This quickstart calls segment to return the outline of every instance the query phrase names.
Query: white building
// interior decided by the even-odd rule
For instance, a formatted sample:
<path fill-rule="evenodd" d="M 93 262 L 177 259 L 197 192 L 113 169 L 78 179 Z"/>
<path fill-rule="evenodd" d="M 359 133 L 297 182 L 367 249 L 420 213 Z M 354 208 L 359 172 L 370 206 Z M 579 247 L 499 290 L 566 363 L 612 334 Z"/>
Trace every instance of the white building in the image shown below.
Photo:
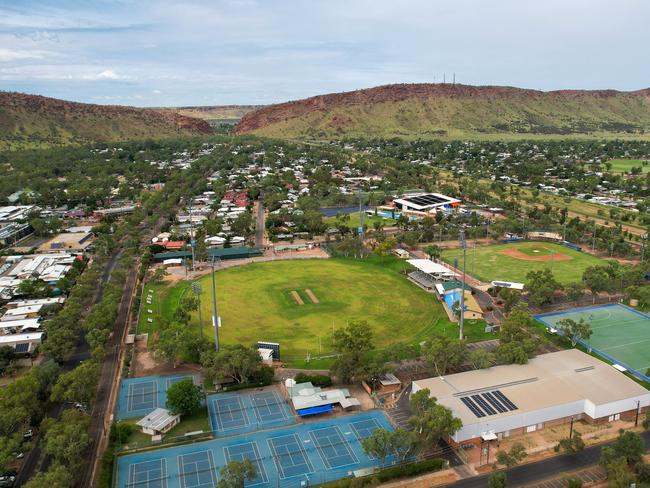
<path fill-rule="evenodd" d="M 172 414 L 169 410 L 161 408 L 157 408 L 136 423 L 141 429 L 143 433 L 154 436 L 166 433 L 180 422 L 180 415 Z"/>
<path fill-rule="evenodd" d="M 483 440 L 498 439 L 512 435 L 532 432 L 547 427 L 581 419 L 591 423 L 601 423 L 620 419 L 633 420 L 650 406 L 650 392 L 611 366 L 577 349 L 572 349 L 537 356 L 524 365 L 507 365 L 414 381 L 413 393 L 426 388 L 443 405 L 451 409 L 454 415 L 462 421 L 463 426 L 450 440 L 456 444 L 479 443 Z"/>
<path fill-rule="evenodd" d="M 459 206 L 461 201 L 452 197 L 437 193 L 418 193 L 403 196 L 393 201 L 395 207 L 405 213 L 412 213 L 416 215 L 425 215 L 434 214 L 440 211 L 450 210 Z"/>

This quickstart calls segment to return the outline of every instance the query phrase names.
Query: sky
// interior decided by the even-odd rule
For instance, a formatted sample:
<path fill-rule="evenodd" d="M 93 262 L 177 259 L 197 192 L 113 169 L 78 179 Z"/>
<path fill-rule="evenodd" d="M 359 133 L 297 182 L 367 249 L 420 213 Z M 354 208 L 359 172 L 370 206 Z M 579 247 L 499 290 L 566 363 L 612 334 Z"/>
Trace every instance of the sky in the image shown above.
<path fill-rule="evenodd" d="M 24 92 L 90 103 L 148 106 L 177 106 L 276 103 L 315 95 L 390 84 L 453 81 L 476 85 L 505 85 L 545 90 L 562 89 L 601 89 L 636 90 L 650 86 L 650 64 L 648 60 L 650 2 L 646 0 L 199 0 L 0 0 L 0 90 Z"/>

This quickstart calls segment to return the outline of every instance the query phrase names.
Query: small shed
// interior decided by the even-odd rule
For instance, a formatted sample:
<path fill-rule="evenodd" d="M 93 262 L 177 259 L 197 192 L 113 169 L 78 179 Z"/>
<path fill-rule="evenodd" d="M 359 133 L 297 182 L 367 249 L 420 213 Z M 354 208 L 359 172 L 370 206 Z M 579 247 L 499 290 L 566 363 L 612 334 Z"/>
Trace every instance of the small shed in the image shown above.
<path fill-rule="evenodd" d="M 141 429 L 143 433 L 154 436 L 166 433 L 180 422 L 180 415 L 174 414 L 169 410 L 162 408 L 157 408 L 136 423 Z"/>

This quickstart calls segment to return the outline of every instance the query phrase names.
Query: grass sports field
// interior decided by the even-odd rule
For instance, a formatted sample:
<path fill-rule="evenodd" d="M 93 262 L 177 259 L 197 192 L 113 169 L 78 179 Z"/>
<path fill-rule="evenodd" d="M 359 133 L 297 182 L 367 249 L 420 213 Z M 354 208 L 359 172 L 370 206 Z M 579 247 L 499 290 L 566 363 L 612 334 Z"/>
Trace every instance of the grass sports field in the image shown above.
<path fill-rule="evenodd" d="M 607 161 L 612 164 L 612 173 L 626 173 L 630 171 L 632 167 L 641 167 L 643 174 L 650 172 L 650 164 L 643 165 L 644 161 L 640 160 L 630 159 L 615 159 Z"/>
<path fill-rule="evenodd" d="M 604 263 L 600 259 L 585 253 L 571 249 L 563 245 L 545 242 L 521 242 L 490 246 L 478 246 L 474 248 L 472 243 L 468 241 L 466 272 L 486 283 L 495 280 L 521 282 L 525 282 L 527 273 L 547 268 L 551 269 L 558 282 L 565 283 L 579 281 L 584 270 L 588 267 Z M 459 265 L 462 265 L 462 251 L 457 249 L 443 251 L 442 260 L 453 264 L 454 258 L 458 258 Z"/>
<path fill-rule="evenodd" d="M 583 319 L 589 323 L 592 329 L 592 336 L 584 343 L 609 360 L 623 365 L 628 369 L 634 369 L 641 375 L 645 375 L 650 365 L 650 317 L 626 306 L 618 304 L 597 306 L 535 316 L 535 318 L 548 327 L 555 327 L 559 321 L 566 319 L 578 320 Z"/>
<path fill-rule="evenodd" d="M 423 291 L 398 272 L 410 265 L 396 258 L 333 259 L 291 260 L 258 263 L 221 270 L 216 273 L 218 312 L 222 319 L 220 338 L 223 344 L 236 343 L 251 344 L 261 340 L 281 343 L 283 360 L 303 360 L 307 354 L 314 356 L 331 352 L 331 335 L 333 330 L 345 326 L 348 321 L 365 320 L 372 326 L 376 347 L 383 348 L 399 342 L 419 343 L 435 332 L 454 337 L 458 334 L 457 324 L 451 322 L 434 295 Z M 165 316 L 169 317 L 183 292 L 191 293 L 188 282 L 182 282 L 172 288 L 154 290 L 154 302 L 158 299 L 158 306 L 143 304 L 143 311 L 151 306 Z M 211 280 L 209 274 L 200 280 L 203 287 L 202 306 L 204 336 L 212 338 Z M 469 340 L 486 339 L 483 320 L 465 326 Z M 140 322 L 141 331 L 156 330 L 154 324 L 148 323 L 145 315 Z M 191 324 L 198 323 L 195 315 Z"/>

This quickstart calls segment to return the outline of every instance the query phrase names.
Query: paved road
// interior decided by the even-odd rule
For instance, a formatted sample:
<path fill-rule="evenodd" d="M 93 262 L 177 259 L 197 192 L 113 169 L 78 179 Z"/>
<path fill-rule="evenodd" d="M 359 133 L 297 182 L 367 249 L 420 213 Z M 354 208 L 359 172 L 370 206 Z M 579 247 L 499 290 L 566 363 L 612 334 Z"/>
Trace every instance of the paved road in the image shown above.
<path fill-rule="evenodd" d="M 574 471 L 592 466 L 598 463 L 601 453 L 602 445 L 588 448 L 578 453 L 573 453 L 557 456 L 537 462 L 519 466 L 507 471 L 507 483 L 509 487 L 520 487 L 553 477 L 562 473 Z M 488 475 L 484 475 L 461 480 L 450 485 L 453 488 L 486 488 Z M 650 430 L 641 434 L 646 444 L 646 449 L 650 448 Z"/>
<path fill-rule="evenodd" d="M 47 470 L 51 462 L 50 458 L 46 456 L 42 458 L 41 442 L 41 438 L 39 434 L 33 440 L 33 448 L 26 454 L 20 470 L 16 476 L 15 487 L 19 487 L 23 485 L 38 472 Z M 78 366 L 80 362 L 90 358 L 90 349 L 85 339 L 85 334 L 82 330 L 82 335 L 79 339 L 75 351 L 66 361 L 61 364 L 61 372 L 68 372 Z M 120 252 L 116 250 L 109 259 L 100 278 L 100 285 L 94 298 L 88 309 L 100 301 L 103 297 L 104 288 L 117 264 L 119 258 Z M 54 403 L 49 408 L 47 412 L 47 416 L 53 418 L 59 418 L 64 409 L 68 407 L 66 404 Z"/>

